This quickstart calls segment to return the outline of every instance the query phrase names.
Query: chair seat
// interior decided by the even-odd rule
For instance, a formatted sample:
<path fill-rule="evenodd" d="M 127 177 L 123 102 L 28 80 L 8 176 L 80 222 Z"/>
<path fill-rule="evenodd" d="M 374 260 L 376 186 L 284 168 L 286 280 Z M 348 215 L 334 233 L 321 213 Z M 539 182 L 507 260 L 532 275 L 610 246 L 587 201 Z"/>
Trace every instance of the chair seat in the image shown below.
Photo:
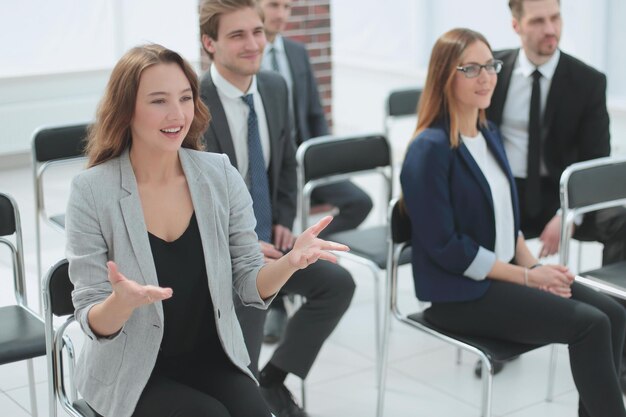
<path fill-rule="evenodd" d="M 608 265 L 604 267 L 597 269 L 581 273 L 580 274 L 583 278 L 587 278 L 582 283 L 591 287 L 601 290 L 614 296 L 626 300 L 626 260 Z M 576 278 L 580 281 L 580 278 Z"/>
<path fill-rule="evenodd" d="M 24 360 L 46 355 L 45 332 L 43 321 L 39 319 L 22 307 L 15 305 L 0 308 L 0 365 Z"/>
<path fill-rule="evenodd" d="M 91 409 L 85 401 L 81 399 L 82 400 L 78 400 L 73 403 L 74 408 L 79 411 L 82 415 L 84 417 L 103 417 Z"/>
<path fill-rule="evenodd" d="M 327 239 L 333 241 L 344 244 L 350 247 L 350 253 L 372 260 L 380 269 L 386 269 L 387 263 L 388 246 L 387 237 L 387 226 L 376 226 L 371 228 L 357 229 L 335 233 L 328 236 Z M 411 262 L 411 250 L 408 248 L 401 253 L 399 264 L 402 265 Z"/>
<path fill-rule="evenodd" d="M 52 223 L 58 226 L 62 229 L 65 229 L 65 214 L 60 214 L 52 216 L 49 219 Z"/>
<path fill-rule="evenodd" d="M 481 337 L 474 337 L 455 334 L 442 329 L 434 325 L 425 319 L 423 312 L 408 315 L 409 319 L 437 332 L 443 334 L 472 346 L 482 351 L 492 360 L 504 361 L 546 345 L 525 344 Z"/>

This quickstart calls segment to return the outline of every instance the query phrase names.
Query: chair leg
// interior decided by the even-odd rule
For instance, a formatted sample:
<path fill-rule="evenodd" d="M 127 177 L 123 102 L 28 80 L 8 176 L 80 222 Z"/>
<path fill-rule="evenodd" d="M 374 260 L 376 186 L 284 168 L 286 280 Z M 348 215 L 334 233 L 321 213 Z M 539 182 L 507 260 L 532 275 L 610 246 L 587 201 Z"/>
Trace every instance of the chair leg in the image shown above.
<path fill-rule="evenodd" d="M 483 388 L 482 409 L 481 413 L 482 417 L 491 417 L 492 399 L 493 371 L 493 367 L 490 361 L 485 357 L 481 358 L 482 364 L 482 378 Z"/>
<path fill-rule="evenodd" d="M 577 258 L 577 268 L 576 273 L 580 273 L 582 269 L 582 255 L 583 241 L 578 241 Z"/>
<path fill-rule="evenodd" d="M 27 369 L 29 381 L 30 406 L 31 410 L 31 415 L 34 417 L 38 417 L 38 411 L 36 393 L 35 381 L 33 361 L 32 359 L 27 359 Z"/>
<path fill-rule="evenodd" d="M 554 391 L 555 379 L 557 360 L 558 354 L 557 345 L 553 344 L 550 348 L 551 349 L 550 356 L 549 370 L 548 381 L 548 386 L 546 400 L 548 402 L 552 402 L 554 395 Z"/>
<path fill-rule="evenodd" d="M 306 386 L 305 379 L 302 379 L 301 382 L 301 397 L 302 409 L 305 410 L 306 408 Z"/>
<path fill-rule="evenodd" d="M 381 335 L 380 353 L 377 358 L 378 380 L 378 387 L 377 410 L 376 416 L 381 417 L 383 416 L 386 385 L 387 369 L 387 365 L 389 346 L 389 342 L 390 320 L 391 316 L 389 296 L 385 297 L 385 305 L 383 313 L 383 325 Z"/>

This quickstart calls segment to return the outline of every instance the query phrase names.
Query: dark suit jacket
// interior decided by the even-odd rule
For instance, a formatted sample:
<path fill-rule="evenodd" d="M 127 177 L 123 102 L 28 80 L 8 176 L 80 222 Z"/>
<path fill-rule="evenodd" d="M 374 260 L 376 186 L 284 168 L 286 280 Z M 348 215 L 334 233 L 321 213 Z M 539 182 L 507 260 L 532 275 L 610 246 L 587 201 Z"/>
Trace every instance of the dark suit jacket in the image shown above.
<path fill-rule="evenodd" d="M 291 134 L 291 127 L 289 118 L 288 93 L 286 82 L 278 73 L 262 71 L 257 74 L 257 87 L 263 102 L 268 126 L 271 150 L 268 176 L 270 189 L 274 224 L 279 224 L 292 229 L 296 211 L 296 193 L 297 189 L 296 176 L 295 146 Z M 202 101 L 208 106 L 212 119 L 209 127 L 203 136 L 207 151 L 227 154 L 233 166 L 238 167 L 232 138 L 225 113 L 215 85 L 212 80 L 209 70 L 202 77 L 200 88 Z"/>
<path fill-rule="evenodd" d="M 290 68 L 293 84 L 294 115 L 295 119 L 298 144 L 313 137 L 323 136 L 328 134 L 328 126 L 320 100 L 316 80 L 314 75 L 306 48 L 301 44 L 283 37 L 285 51 Z"/>
<path fill-rule="evenodd" d="M 573 163 L 610 155 L 609 117 L 606 105 L 606 79 L 605 75 L 571 56 L 561 52 L 548 95 L 542 128 L 542 137 L 543 143 L 542 154 L 551 180 L 557 184 L 564 169 Z M 494 51 L 494 57 L 503 61 L 504 65 L 492 98 L 491 105 L 487 111 L 488 119 L 500 126 L 502 122 L 502 116 L 512 72 L 520 49 Z M 558 200 L 558 194 L 553 197 Z"/>
<path fill-rule="evenodd" d="M 420 300 L 439 302 L 466 301 L 480 298 L 487 290 L 490 284 L 489 279 L 477 280 L 466 276 L 467 271 L 482 272 L 477 278 L 483 278 L 496 260 L 494 252 L 496 235 L 493 202 L 489 185 L 483 173 L 464 144 L 454 149 L 450 147 L 448 126 L 437 124 L 423 131 L 409 146 L 400 176 L 404 199 L 412 227 L 412 263 L 416 294 Z M 494 125 L 490 124 L 488 128 L 480 128 L 489 148 L 510 182 L 514 221 L 514 237 L 519 233 L 519 216 L 517 196 L 515 185 L 499 134 Z"/>

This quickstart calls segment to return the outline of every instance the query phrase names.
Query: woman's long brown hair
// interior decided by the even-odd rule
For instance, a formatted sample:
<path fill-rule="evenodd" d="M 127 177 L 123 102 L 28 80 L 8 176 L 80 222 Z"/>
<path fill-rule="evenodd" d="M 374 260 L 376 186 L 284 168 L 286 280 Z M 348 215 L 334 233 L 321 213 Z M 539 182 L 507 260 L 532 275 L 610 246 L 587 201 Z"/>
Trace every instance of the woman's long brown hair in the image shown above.
<path fill-rule="evenodd" d="M 118 156 L 130 145 L 132 140 L 130 126 L 133 117 L 140 80 L 143 71 L 147 68 L 162 63 L 174 63 L 180 66 L 190 84 L 193 93 L 194 111 L 194 117 L 188 133 L 182 143 L 182 147 L 198 150 L 203 149 L 202 136 L 210 120 L 209 111 L 199 98 L 199 84 L 197 76 L 191 66 L 177 53 L 157 44 L 149 44 L 132 48 L 119 60 L 113 70 L 102 99 L 97 110 L 95 123 L 89 128 L 87 138 L 86 153 L 88 157 L 88 168 L 100 164 Z"/>

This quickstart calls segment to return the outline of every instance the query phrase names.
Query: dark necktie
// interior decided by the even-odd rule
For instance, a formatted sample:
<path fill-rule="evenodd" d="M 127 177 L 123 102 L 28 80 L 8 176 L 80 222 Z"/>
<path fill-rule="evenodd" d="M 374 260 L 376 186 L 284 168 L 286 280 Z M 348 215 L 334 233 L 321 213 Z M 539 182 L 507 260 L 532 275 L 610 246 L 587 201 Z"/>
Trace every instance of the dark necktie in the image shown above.
<path fill-rule="evenodd" d="M 526 212 L 529 217 L 534 217 L 539 214 L 541 207 L 541 187 L 540 166 L 541 144 L 541 127 L 540 106 L 541 102 L 540 83 L 541 74 L 537 69 L 532 73 L 533 83 L 531 97 L 528 130 L 528 141 L 527 172 L 525 198 Z"/>
<path fill-rule="evenodd" d="M 280 73 L 280 68 L 278 63 L 276 54 L 277 54 L 276 48 L 275 48 L 272 46 L 270 50 L 271 66 L 273 71 Z"/>
<path fill-rule="evenodd" d="M 248 124 L 248 176 L 250 183 L 250 192 L 253 202 L 253 208 L 257 223 L 255 230 L 259 239 L 266 242 L 271 242 L 272 220 L 272 216 L 269 187 L 267 172 L 265 168 L 265 162 L 260 137 L 257 115 L 255 111 L 252 93 L 241 97 L 249 107 Z"/>

